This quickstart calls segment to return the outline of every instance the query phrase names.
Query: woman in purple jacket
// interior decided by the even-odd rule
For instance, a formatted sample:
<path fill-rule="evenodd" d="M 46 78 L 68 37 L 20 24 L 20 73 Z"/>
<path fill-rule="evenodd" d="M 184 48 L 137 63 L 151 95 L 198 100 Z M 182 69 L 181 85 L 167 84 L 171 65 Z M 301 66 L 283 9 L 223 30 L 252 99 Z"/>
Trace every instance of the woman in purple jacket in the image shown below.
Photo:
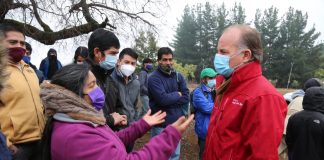
<path fill-rule="evenodd" d="M 153 138 L 140 150 L 129 153 L 126 152 L 125 145 L 133 142 L 145 134 L 153 126 L 164 122 L 166 113 L 158 112 L 152 115 L 150 111 L 141 119 L 131 125 L 127 128 L 116 133 L 107 126 L 101 109 L 104 105 L 105 97 L 101 89 L 97 86 L 95 77 L 86 65 L 77 65 L 73 64 L 64 67 L 53 76 L 51 83 L 43 83 L 41 86 L 41 97 L 44 103 L 48 119 L 43 136 L 42 143 L 42 158 L 56 160 L 96 160 L 111 159 L 122 160 L 126 159 L 151 160 L 157 159 L 162 160 L 168 159 L 175 150 L 183 132 L 184 132 L 193 118 L 192 116 L 186 120 L 184 117 L 179 118 L 176 122 L 166 128 L 162 134 Z"/>

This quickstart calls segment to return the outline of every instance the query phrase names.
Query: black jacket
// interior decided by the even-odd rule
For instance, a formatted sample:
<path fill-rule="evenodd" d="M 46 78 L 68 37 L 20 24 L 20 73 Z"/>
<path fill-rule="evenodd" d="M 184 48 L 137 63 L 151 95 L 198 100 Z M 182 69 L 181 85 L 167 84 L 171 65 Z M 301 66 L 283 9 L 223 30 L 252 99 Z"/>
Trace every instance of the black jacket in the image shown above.
<path fill-rule="evenodd" d="M 307 89 L 303 100 L 303 110 L 295 114 L 290 117 L 288 122 L 286 136 L 286 141 L 288 148 L 289 160 L 324 160 L 324 98 L 324 87 L 312 87 Z"/>
<path fill-rule="evenodd" d="M 118 87 L 110 76 L 113 70 L 108 70 L 108 71 L 95 64 L 90 60 L 86 60 L 87 64 L 90 65 L 92 73 L 93 73 L 97 80 L 97 83 L 100 88 L 104 91 L 105 95 L 105 105 L 103 109 L 104 115 L 105 116 L 107 125 L 114 130 L 117 130 L 118 128 L 114 126 L 114 120 L 112 116 L 110 114 L 117 111 L 122 110 L 117 108 L 122 108 L 122 104 L 119 98 L 119 94 Z"/>

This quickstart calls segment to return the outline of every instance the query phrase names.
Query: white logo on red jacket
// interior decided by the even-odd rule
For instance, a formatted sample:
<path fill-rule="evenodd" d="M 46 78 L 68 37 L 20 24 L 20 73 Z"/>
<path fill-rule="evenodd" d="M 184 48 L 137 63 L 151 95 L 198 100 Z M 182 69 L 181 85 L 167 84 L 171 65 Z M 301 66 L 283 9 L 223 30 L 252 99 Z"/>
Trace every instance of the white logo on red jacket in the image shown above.
<path fill-rule="evenodd" d="M 232 104 L 236 105 L 243 106 L 243 103 L 236 99 L 233 99 L 232 102 Z"/>

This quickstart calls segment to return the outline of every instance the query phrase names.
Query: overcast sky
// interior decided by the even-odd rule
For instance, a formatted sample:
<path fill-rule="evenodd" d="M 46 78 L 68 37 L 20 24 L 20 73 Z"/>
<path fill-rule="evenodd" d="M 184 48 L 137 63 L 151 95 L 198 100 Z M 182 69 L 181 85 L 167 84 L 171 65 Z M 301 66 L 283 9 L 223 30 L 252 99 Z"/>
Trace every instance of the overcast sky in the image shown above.
<path fill-rule="evenodd" d="M 257 8 L 263 10 L 273 5 L 279 9 L 279 16 L 281 16 L 288 11 L 289 6 L 291 6 L 295 9 L 301 10 L 308 13 L 308 28 L 312 27 L 313 24 L 315 24 L 316 31 L 322 33 L 319 39 L 324 41 L 324 19 L 323 21 L 324 13 L 324 0 L 257 0 L 213 0 L 208 2 L 212 4 L 220 5 L 224 2 L 227 9 L 232 7 L 235 2 L 240 2 L 245 10 L 247 16 L 245 20 L 250 21 L 254 19 L 254 15 Z M 167 11 L 166 16 L 163 22 L 165 25 L 161 26 L 159 31 L 158 44 L 160 46 L 168 46 L 169 42 L 170 44 L 174 38 L 175 32 L 178 22 L 181 18 L 184 8 L 187 4 L 191 6 L 198 3 L 204 3 L 209 0 L 169 0 L 170 7 Z M 64 65 L 71 63 L 73 58 L 75 49 L 80 45 L 87 46 L 87 41 L 83 41 L 78 45 L 74 45 L 71 39 L 65 41 L 68 43 L 62 43 L 49 46 L 44 45 L 28 38 L 27 37 L 27 42 L 31 42 L 33 48 L 33 52 L 31 61 L 38 67 L 41 60 L 46 57 L 46 54 L 49 48 L 53 48 L 57 49 L 58 53 L 58 58 Z M 121 48 L 130 47 L 131 43 L 124 38 L 120 37 L 121 44 Z"/>

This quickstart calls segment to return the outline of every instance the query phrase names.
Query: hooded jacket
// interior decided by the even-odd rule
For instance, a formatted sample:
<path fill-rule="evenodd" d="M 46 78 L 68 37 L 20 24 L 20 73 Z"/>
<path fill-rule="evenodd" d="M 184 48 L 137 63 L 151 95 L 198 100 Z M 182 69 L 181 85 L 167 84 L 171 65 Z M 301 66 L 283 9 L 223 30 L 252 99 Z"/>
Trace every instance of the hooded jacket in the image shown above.
<path fill-rule="evenodd" d="M 44 75 L 46 80 L 47 78 L 48 80 L 49 68 L 50 64 L 49 57 L 51 52 L 57 52 L 53 49 L 50 49 L 47 54 L 47 57 L 41 61 L 41 63 L 39 69 Z M 61 62 L 57 59 L 57 70 L 61 69 L 62 67 L 62 66 Z"/>
<path fill-rule="evenodd" d="M 206 138 L 208 127 L 210 121 L 210 117 L 214 104 L 213 94 L 210 88 L 209 90 L 202 82 L 201 85 L 201 86 L 196 88 L 193 92 L 192 101 L 194 106 L 195 112 L 195 131 L 197 134 L 199 138 L 204 139 Z"/>
<path fill-rule="evenodd" d="M 10 73 L 4 89 L 0 94 L 0 124 L 1 130 L 7 138 L 7 145 L 10 146 L 10 145 L 35 141 L 41 139 L 42 134 L 45 123 L 44 112 L 43 105 L 40 98 L 40 89 L 37 76 L 32 68 L 21 60 L 19 63 L 23 67 L 20 69 L 16 66 L 12 64 L 8 64 L 6 68 L 6 72 Z"/>
<path fill-rule="evenodd" d="M 266 78 L 262 76 L 261 66 L 259 62 L 254 61 L 236 70 L 232 73 L 231 80 L 228 87 L 221 98 L 220 102 L 216 101 L 219 95 L 217 95 L 214 107 L 211 116 L 207 136 L 204 155 L 204 160 L 238 160 L 257 159 L 278 160 L 278 148 L 282 135 L 284 127 L 284 121 L 287 110 L 287 105 L 283 97 L 272 85 Z"/>
<path fill-rule="evenodd" d="M 303 100 L 303 110 L 291 116 L 288 121 L 286 136 L 286 141 L 288 148 L 288 154 L 290 160 L 323 160 L 324 158 L 324 105 L 324 87 L 312 87 L 307 89 Z"/>

